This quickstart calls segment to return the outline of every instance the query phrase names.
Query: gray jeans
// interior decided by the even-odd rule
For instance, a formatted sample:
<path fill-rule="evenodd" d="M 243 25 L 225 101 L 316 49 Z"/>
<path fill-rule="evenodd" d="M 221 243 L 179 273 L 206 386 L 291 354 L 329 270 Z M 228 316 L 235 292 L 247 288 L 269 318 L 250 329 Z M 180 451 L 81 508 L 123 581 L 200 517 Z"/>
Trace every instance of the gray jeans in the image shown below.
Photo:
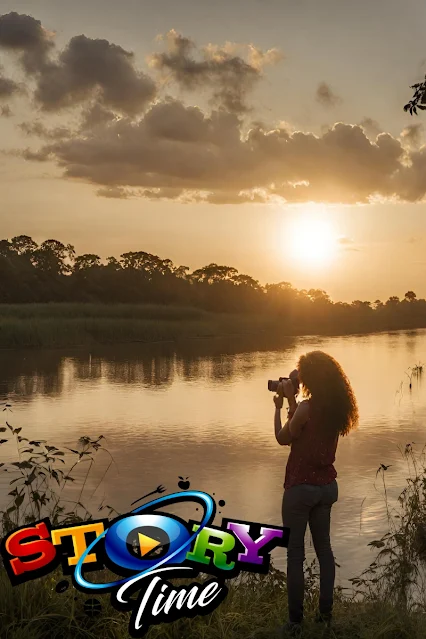
<path fill-rule="evenodd" d="M 287 556 L 287 583 L 289 619 L 294 622 L 300 622 L 303 618 L 304 580 L 303 565 L 305 557 L 304 539 L 308 521 L 320 569 L 320 590 L 319 609 L 322 614 L 330 614 L 332 610 L 335 575 L 335 562 L 330 543 L 330 525 L 331 505 L 338 500 L 338 488 L 336 480 L 327 485 L 319 486 L 304 484 L 295 486 L 284 491 L 282 510 L 283 526 L 288 527 L 290 532 Z"/>

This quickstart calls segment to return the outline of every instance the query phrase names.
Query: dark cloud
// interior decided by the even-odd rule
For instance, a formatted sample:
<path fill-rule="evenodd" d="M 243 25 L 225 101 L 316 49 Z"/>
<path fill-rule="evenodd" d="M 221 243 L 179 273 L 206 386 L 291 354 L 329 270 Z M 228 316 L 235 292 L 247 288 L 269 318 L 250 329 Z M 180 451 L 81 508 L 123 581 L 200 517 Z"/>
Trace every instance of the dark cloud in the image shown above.
<path fill-rule="evenodd" d="M 60 54 L 57 62 L 50 64 L 43 68 L 38 80 L 35 98 L 45 110 L 52 111 L 82 103 L 91 98 L 97 93 L 102 104 L 123 113 L 134 115 L 141 112 L 154 97 L 156 92 L 155 84 L 152 79 L 135 69 L 133 54 L 106 40 L 89 38 L 81 35 L 72 38 L 66 48 Z"/>
<path fill-rule="evenodd" d="M 39 121 L 33 122 L 24 122 L 18 125 L 22 132 L 29 136 L 38 137 L 47 140 L 58 140 L 71 137 L 72 135 L 71 131 L 66 127 L 57 127 L 49 129 L 43 123 Z"/>
<path fill-rule="evenodd" d="M 171 30 L 164 38 L 167 50 L 162 53 L 153 54 L 150 59 L 151 65 L 177 83 L 181 88 L 189 90 L 197 90 L 207 87 L 213 89 L 213 101 L 223 106 L 230 112 L 241 113 L 248 110 L 246 102 L 247 95 L 253 88 L 262 76 L 262 71 L 265 65 L 275 63 L 283 57 L 278 50 L 274 49 L 264 52 L 252 46 L 247 47 L 246 59 L 236 53 L 240 47 L 230 44 L 221 47 L 210 45 L 199 50 L 192 40 L 179 34 L 175 30 Z"/>
<path fill-rule="evenodd" d="M 138 122 L 126 117 L 97 125 L 91 132 L 76 132 L 68 139 L 53 140 L 36 151 L 25 151 L 25 156 L 40 161 L 50 159 L 62 168 L 66 177 L 83 180 L 101 187 L 101 195 L 118 197 L 141 196 L 153 199 L 174 199 L 223 203 L 234 203 L 248 201 L 265 201 L 275 196 L 294 202 L 313 201 L 350 203 L 367 202 L 374 197 L 400 197 L 410 201 L 426 194 L 426 157 L 420 152 L 411 156 L 412 166 L 406 166 L 401 162 L 406 156 L 400 141 L 387 134 L 380 134 L 373 144 L 360 126 L 339 123 L 320 136 L 280 128 L 271 130 L 255 124 L 247 134 L 239 117 L 222 109 L 208 114 L 195 107 L 187 107 L 179 101 L 170 99 L 156 103 Z"/>
<path fill-rule="evenodd" d="M 99 196 L 113 198 L 142 197 L 157 200 L 202 201 L 216 204 L 267 201 L 277 197 L 292 202 L 319 201 L 351 204 L 385 198 L 393 198 L 413 202 L 426 198 L 426 148 L 418 148 L 419 132 L 418 125 L 407 127 L 398 139 L 384 132 L 369 139 L 367 129 L 380 128 L 371 119 L 365 118 L 360 126 L 338 123 L 317 135 L 307 132 L 291 131 L 286 124 L 276 128 L 243 120 L 242 113 L 248 110 L 247 95 L 262 76 L 265 65 L 275 63 L 281 55 L 274 49 L 264 52 L 250 45 L 245 47 L 230 44 L 220 47 L 213 45 L 198 49 L 192 40 L 172 31 L 166 37 L 166 50 L 150 58 L 152 65 L 184 89 L 208 89 L 217 105 L 212 111 L 206 111 L 171 98 L 159 99 L 154 81 L 138 70 L 132 53 L 106 40 L 89 38 L 83 35 L 73 37 L 61 52 L 54 49 L 52 36 L 33 18 L 14 13 L 0 17 L 0 48 L 16 52 L 35 86 L 35 102 L 50 114 L 73 106 L 71 126 L 48 126 L 38 118 L 20 125 L 21 132 L 39 139 L 41 146 L 18 151 L 25 159 L 39 162 L 52 161 L 63 171 L 64 176 L 97 185 Z M 326 83 L 318 87 L 317 97 L 325 106 L 333 106 L 339 99 Z M 0 76 L 0 91 L 8 98 L 17 90 L 14 82 Z M 342 238 L 341 243 L 352 250 L 349 238 Z"/>
<path fill-rule="evenodd" d="M 8 118 L 13 116 L 13 113 L 9 105 L 4 105 L 0 107 L 0 117 L 3 117 Z"/>
<path fill-rule="evenodd" d="M 34 95 L 35 100 L 45 111 L 54 111 L 83 104 L 95 97 L 102 106 L 130 115 L 135 115 L 142 112 L 156 94 L 156 85 L 152 79 L 138 70 L 135 65 L 134 54 L 104 39 L 94 39 L 81 35 L 73 37 L 64 49 L 55 56 L 53 37 L 42 27 L 41 23 L 30 16 L 15 13 L 0 16 L 0 48 L 21 54 L 21 61 L 27 73 L 35 78 L 36 84 Z"/>
<path fill-rule="evenodd" d="M 83 110 L 80 127 L 82 131 L 89 131 L 100 125 L 104 125 L 116 119 L 116 114 L 111 110 L 106 108 L 98 102 L 93 102 L 90 106 Z"/>
<path fill-rule="evenodd" d="M 318 86 L 316 92 L 316 100 L 321 104 L 326 107 L 333 107 L 340 103 L 342 100 L 338 95 L 334 93 L 331 87 L 325 82 L 321 82 Z"/>
<path fill-rule="evenodd" d="M 11 12 L 11 13 L 0 16 L 0 48 L 17 52 L 21 54 L 21 61 L 25 69 L 29 73 L 33 73 L 41 68 L 46 64 L 49 53 L 54 45 L 51 33 L 42 27 L 41 22 L 28 15 Z"/>
<path fill-rule="evenodd" d="M 13 81 L 0 75 L 0 100 L 11 97 L 18 89 L 18 85 Z"/>

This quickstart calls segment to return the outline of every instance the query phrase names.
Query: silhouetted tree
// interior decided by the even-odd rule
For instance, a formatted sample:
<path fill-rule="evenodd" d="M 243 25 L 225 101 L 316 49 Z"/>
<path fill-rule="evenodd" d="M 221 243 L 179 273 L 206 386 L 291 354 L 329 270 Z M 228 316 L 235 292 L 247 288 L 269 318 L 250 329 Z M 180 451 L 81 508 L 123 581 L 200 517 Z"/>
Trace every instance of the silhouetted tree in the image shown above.
<path fill-rule="evenodd" d="M 420 299 L 409 289 L 402 300 L 393 295 L 384 303 L 377 299 L 372 305 L 369 301 L 356 300 L 351 303 L 332 301 L 326 291 L 320 289 L 298 290 L 285 281 L 263 285 L 249 275 L 240 273 L 234 267 L 212 263 L 191 272 L 187 266 L 175 266 L 172 261 L 143 251 L 133 251 L 122 254 L 119 259 L 113 256 L 108 257 L 105 262 L 96 254 L 88 253 L 75 257 L 74 247 L 52 239 L 42 242 L 40 246 L 29 236 L 22 235 L 0 241 L 0 303 L 13 303 L 65 301 L 117 303 L 150 303 L 189 306 L 226 313 L 263 314 L 280 320 L 282 329 L 289 333 L 322 331 L 345 332 L 403 328 L 426 327 L 426 300 Z"/>
<path fill-rule="evenodd" d="M 101 260 L 100 256 L 93 254 L 83 254 L 75 258 L 74 265 L 74 271 L 78 271 L 87 270 L 92 268 L 101 266 Z"/>
<path fill-rule="evenodd" d="M 25 235 L 21 235 L 13 237 L 10 243 L 10 248 L 14 251 L 19 255 L 32 253 L 37 250 L 38 246 L 36 242 L 30 237 Z"/>
<path fill-rule="evenodd" d="M 405 294 L 404 299 L 409 302 L 412 302 L 416 300 L 416 294 L 412 291 L 407 291 Z"/>

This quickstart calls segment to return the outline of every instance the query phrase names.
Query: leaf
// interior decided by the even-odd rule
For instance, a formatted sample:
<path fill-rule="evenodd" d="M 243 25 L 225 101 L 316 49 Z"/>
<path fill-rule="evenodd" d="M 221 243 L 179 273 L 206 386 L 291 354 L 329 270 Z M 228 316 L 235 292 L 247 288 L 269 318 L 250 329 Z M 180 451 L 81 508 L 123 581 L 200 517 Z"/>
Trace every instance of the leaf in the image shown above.
<path fill-rule="evenodd" d="M 16 507 L 14 506 L 10 507 L 6 510 L 7 515 L 8 514 L 16 510 Z"/>
<path fill-rule="evenodd" d="M 385 546 L 385 544 L 383 541 L 379 540 L 375 540 L 371 542 L 366 545 L 371 546 L 372 546 L 376 548 L 381 548 Z"/>
<path fill-rule="evenodd" d="M 6 439 L 0 439 L 0 444 L 2 444 L 8 442 L 8 440 Z"/>
<path fill-rule="evenodd" d="M 25 485 L 30 485 L 36 478 L 36 473 L 35 468 L 28 477 L 28 478 L 25 482 L 24 481 Z"/>
<path fill-rule="evenodd" d="M 13 428 L 6 420 L 6 424 L 9 429 L 13 432 Z"/>
<path fill-rule="evenodd" d="M 30 462 L 26 461 L 21 461 L 23 462 L 13 462 L 12 465 L 16 466 L 21 469 L 32 469 L 33 467 L 33 466 Z"/>
<path fill-rule="evenodd" d="M 13 434 L 19 434 L 21 432 L 22 428 L 23 427 L 18 428 L 13 430 Z"/>
<path fill-rule="evenodd" d="M 64 456 L 65 454 L 65 453 L 61 451 L 58 451 L 52 454 L 55 456 Z"/>
<path fill-rule="evenodd" d="M 22 504 L 24 500 L 24 495 L 18 495 L 15 500 L 16 507 L 19 508 Z"/>
<path fill-rule="evenodd" d="M 6 430 L 6 427 L 1 427 L 0 430 L 0 432 L 6 432 L 7 428 Z"/>

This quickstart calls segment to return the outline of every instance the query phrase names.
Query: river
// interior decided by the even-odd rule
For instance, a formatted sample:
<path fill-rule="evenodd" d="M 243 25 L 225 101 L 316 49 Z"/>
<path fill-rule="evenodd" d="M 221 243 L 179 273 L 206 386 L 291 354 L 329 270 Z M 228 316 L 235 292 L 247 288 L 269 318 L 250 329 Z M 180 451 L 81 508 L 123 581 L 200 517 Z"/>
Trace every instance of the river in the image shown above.
<path fill-rule="evenodd" d="M 263 338 L 196 340 L 183 344 L 125 345 L 71 351 L 51 350 L 2 351 L 0 355 L 0 397 L 11 401 L 13 412 L 1 414 L 30 439 L 45 439 L 54 446 L 74 448 L 79 437 L 104 435 L 105 445 L 115 462 L 101 480 L 111 458 L 101 450 L 85 485 L 83 498 L 93 506 L 104 502 L 125 513 L 131 502 L 162 483 L 170 493 L 178 489 L 179 477 L 188 478 L 191 488 L 208 492 L 226 503 L 217 510 L 216 521 L 224 517 L 281 525 L 280 517 L 283 479 L 289 448 L 278 446 L 273 435 L 273 395 L 267 391 L 267 379 L 289 374 L 300 354 L 317 348 L 336 356 L 351 380 L 358 401 L 361 419 L 358 430 L 339 441 L 336 464 L 339 486 L 339 500 L 332 510 L 332 540 L 337 563 L 337 581 L 343 585 L 371 562 L 375 553 L 366 545 L 387 529 L 382 476 L 375 477 L 380 464 L 390 465 L 385 474 L 389 498 L 393 501 L 405 485 L 407 463 L 400 451 L 412 441 L 419 452 L 426 442 L 426 390 L 421 377 L 414 377 L 409 389 L 408 368 L 426 360 L 426 330 L 339 337 Z M 0 462 L 17 459 L 13 442 L 7 442 L 0 447 Z M 273 555 L 275 565 L 285 567 L 285 552 L 279 549 Z M 3 503 L 10 475 L 0 474 Z M 311 540 L 307 533 L 307 559 L 314 557 Z"/>

